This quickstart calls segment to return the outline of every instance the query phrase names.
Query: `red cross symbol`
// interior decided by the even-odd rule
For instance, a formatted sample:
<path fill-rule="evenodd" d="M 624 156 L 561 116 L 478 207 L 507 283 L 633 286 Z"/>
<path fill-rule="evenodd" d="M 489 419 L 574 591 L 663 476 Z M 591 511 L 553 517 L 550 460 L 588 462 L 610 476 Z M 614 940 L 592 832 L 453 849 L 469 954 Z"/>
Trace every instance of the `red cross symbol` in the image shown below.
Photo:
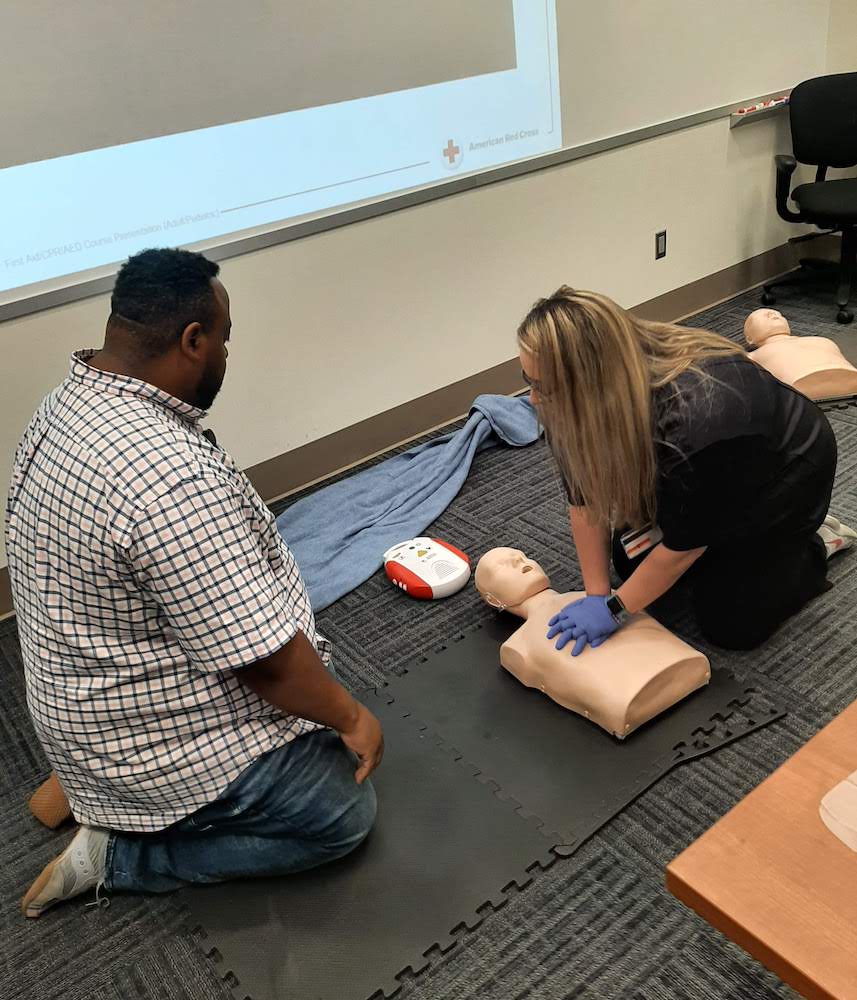
<path fill-rule="evenodd" d="M 446 156 L 450 165 L 452 165 L 460 153 L 460 148 L 456 145 L 452 139 L 449 139 L 447 147 L 443 150 L 442 155 Z"/>

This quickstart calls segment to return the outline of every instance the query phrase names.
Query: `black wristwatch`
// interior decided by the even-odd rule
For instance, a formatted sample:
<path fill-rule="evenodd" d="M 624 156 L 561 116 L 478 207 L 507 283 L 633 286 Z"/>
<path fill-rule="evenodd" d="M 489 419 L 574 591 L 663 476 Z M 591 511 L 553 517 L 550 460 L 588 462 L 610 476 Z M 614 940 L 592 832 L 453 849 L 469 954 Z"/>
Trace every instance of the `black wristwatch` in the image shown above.
<path fill-rule="evenodd" d="M 618 595 L 614 593 L 606 598 L 606 607 L 613 617 L 617 624 L 621 626 L 627 620 L 631 617 Z"/>

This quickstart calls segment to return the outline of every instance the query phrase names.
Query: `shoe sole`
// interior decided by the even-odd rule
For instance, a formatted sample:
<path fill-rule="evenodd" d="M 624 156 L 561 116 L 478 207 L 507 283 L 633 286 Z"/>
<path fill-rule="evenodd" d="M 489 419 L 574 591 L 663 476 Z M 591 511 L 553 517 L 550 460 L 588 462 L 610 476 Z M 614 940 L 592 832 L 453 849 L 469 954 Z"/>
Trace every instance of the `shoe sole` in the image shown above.
<path fill-rule="evenodd" d="M 62 856 L 61 854 L 48 863 L 40 874 L 36 879 L 21 901 L 21 909 L 23 916 L 29 919 L 36 919 L 61 900 L 58 899 L 41 908 L 36 912 L 28 912 L 28 908 L 35 897 L 37 897 L 51 877 L 54 869 Z"/>

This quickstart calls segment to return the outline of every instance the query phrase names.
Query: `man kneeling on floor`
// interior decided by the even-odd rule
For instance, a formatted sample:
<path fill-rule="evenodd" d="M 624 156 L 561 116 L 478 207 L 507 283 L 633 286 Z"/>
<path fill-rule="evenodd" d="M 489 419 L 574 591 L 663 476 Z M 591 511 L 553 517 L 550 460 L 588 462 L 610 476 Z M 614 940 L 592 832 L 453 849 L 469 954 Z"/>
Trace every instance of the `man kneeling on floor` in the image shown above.
<path fill-rule="evenodd" d="M 319 635 L 298 566 L 277 532 L 272 515 L 236 464 L 198 426 L 223 382 L 231 324 L 228 298 L 215 265 L 197 253 L 151 249 L 128 260 L 117 277 L 103 349 L 74 354 L 67 379 L 40 405 L 17 451 L 7 510 L 6 536 L 9 569 L 25 668 L 28 700 L 36 731 L 80 825 L 69 847 L 45 868 L 22 900 L 28 918 L 90 889 L 165 892 L 186 884 L 299 871 L 342 856 L 364 840 L 374 820 L 377 800 L 367 777 L 380 760 L 384 746 L 379 723 L 329 673 L 330 645 Z"/>

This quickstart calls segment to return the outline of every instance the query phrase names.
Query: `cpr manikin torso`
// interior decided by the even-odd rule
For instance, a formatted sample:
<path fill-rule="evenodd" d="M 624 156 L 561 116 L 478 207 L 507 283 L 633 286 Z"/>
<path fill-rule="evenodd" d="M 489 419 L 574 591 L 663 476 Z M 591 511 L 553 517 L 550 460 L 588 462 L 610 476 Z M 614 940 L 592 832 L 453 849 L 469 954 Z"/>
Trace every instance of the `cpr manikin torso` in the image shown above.
<path fill-rule="evenodd" d="M 706 657 L 670 633 L 647 614 L 637 614 L 596 650 L 588 646 L 579 656 L 572 658 L 569 647 L 557 651 L 554 640 L 547 640 L 548 620 L 568 603 L 586 594 L 554 592 L 542 568 L 517 549 L 495 548 L 486 553 L 478 562 L 474 585 L 489 605 L 524 618 L 524 623 L 500 648 L 500 664 L 526 686 L 539 689 L 560 705 L 587 718 L 620 739 L 710 681 L 710 667 Z"/>
<path fill-rule="evenodd" d="M 836 344 L 830 339 L 818 337 L 792 337 L 788 321 L 777 310 L 759 309 L 750 314 L 744 325 L 745 339 L 753 349 L 750 357 L 780 380 L 795 387 L 811 399 L 857 394 L 857 369 L 847 361 Z"/>

